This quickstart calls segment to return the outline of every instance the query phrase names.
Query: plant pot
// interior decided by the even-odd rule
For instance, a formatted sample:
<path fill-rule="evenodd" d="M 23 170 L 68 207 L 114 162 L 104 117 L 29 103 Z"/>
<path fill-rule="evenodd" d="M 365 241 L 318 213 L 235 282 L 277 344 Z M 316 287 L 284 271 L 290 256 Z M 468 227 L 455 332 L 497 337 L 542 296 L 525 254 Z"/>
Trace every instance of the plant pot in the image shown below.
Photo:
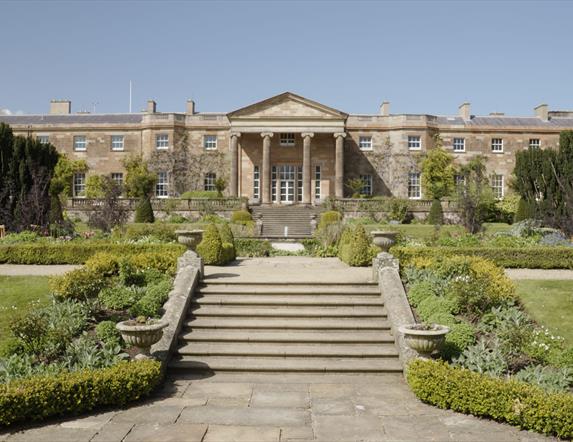
<path fill-rule="evenodd" d="M 435 350 L 439 349 L 445 340 L 445 335 L 451 330 L 447 326 L 436 324 L 432 324 L 429 329 L 421 324 L 413 324 L 400 327 L 399 331 L 403 333 L 406 344 L 412 349 L 419 353 L 423 357 L 428 358 Z"/>
<path fill-rule="evenodd" d="M 116 328 L 121 332 L 122 337 L 126 343 L 134 346 L 140 349 L 140 354 L 136 355 L 136 359 L 147 359 L 151 358 L 150 349 L 151 346 L 160 340 L 163 334 L 163 329 L 168 326 L 168 322 L 164 322 L 158 321 L 151 324 L 141 324 L 131 320 L 116 323 Z"/>
<path fill-rule="evenodd" d="M 390 248 L 396 243 L 397 232 L 376 231 L 372 231 L 371 234 L 373 238 L 373 243 L 378 247 L 384 252 L 388 252 Z"/>
<path fill-rule="evenodd" d="M 177 235 L 177 239 L 179 243 L 184 245 L 190 250 L 194 251 L 199 243 L 201 242 L 203 234 L 203 230 L 176 230 L 175 233 Z"/>

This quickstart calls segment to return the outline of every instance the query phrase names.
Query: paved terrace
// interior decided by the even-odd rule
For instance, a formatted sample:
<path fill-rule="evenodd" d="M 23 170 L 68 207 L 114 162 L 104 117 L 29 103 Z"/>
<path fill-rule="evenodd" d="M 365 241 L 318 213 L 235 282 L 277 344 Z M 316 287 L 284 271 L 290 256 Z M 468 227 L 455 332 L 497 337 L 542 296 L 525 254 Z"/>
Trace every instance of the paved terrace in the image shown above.
<path fill-rule="evenodd" d="M 399 374 L 370 375 L 229 373 L 209 374 L 192 373 L 173 376 L 152 398 L 134 404 L 126 409 L 114 409 L 62 420 L 53 420 L 34 426 L 16 428 L 0 436 L 0 441 L 114 441 L 119 442 L 174 441 L 221 442 L 227 441 L 264 442 L 404 441 L 532 441 L 553 440 L 535 433 L 520 431 L 513 427 L 425 405 L 417 400 Z M 350 268 L 335 259 L 318 259 L 298 257 L 279 257 L 260 259 L 243 259 L 233 266 L 206 268 L 207 277 L 232 281 L 238 279 L 266 281 L 308 281 L 312 280 L 365 282 L 371 277 L 371 268 Z"/>

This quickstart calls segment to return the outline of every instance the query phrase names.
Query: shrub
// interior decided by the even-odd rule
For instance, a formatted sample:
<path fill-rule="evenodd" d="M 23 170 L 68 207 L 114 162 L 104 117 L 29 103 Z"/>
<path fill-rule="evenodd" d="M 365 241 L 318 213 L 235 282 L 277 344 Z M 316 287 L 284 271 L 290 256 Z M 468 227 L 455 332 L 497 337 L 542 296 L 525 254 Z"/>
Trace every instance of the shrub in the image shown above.
<path fill-rule="evenodd" d="M 169 296 L 169 293 L 172 287 L 172 280 L 165 280 L 155 284 L 146 287 L 144 296 L 139 299 L 129 310 L 130 316 L 135 317 L 141 316 L 150 317 L 158 317 L 164 304 L 167 300 Z"/>
<path fill-rule="evenodd" d="M 142 197 L 138 202 L 135 212 L 134 222 L 139 223 L 154 223 L 155 219 L 152 206 L 149 197 Z"/>
<path fill-rule="evenodd" d="M 119 256 L 111 253 L 101 252 L 96 254 L 87 260 L 85 264 L 86 268 L 94 272 L 103 276 L 111 276 L 117 274 L 119 270 L 120 260 Z"/>
<path fill-rule="evenodd" d="M 181 254 L 181 249 L 178 248 L 164 251 L 140 253 L 132 255 L 125 259 L 137 270 L 146 273 L 147 273 L 151 270 L 156 270 L 168 275 L 173 275 L 176 273 L 177 265 L 177 259 Z M 146 276 L 144 273 L 144 279 Z"/>
<path fill-rule="evenodd" d="M 427 220 L 428 224 L 439 225 L 443 224 L 443 210 L 441 202 L 439 199 L 433 199 L 428 216 Z"/>
<path fill-rule="evenodd" d="M 408 291 L 407 295 L 411 305 L 417 307 L 422 301 L 428 297 L 437 295 L 436 294 L 433 288 L 433 284 L 429 281 L 421 281 L 413 285 L 412 285 Z"/>
<path fill-rule="evenodd" d="M 188 191 L 183 193 L 180 197 L 182 199 L 189 199 L 198 198 L 213 199 L 218 198 L 218 196 L 217 191 Z"/>
<path fill-rule="evenodd" d="M 462 413 L 468 413 L 481 417 L 489 417 L 495 420 L 512 424 L 524 429 L 555 435 L 565 439 L 573 437 L 573 395 L 566 393 L 547 393 L 537 387 L 513 380 L 505 381 L 451 366 L 444 362 L 428 360 L 415 360 L 407 368 L 406 375 L 408 383 L 418 398 L 427 403 Z"/>
<path fill-rule="evenodd" d="M 446 336 L 444 344 L 441 350 L 441 355 L 447 359 L 451 359 L 460 355 L 462 352 L 475 343 L 475 328 L 469 323 L 465 321 L 457 323 L 444 324 L 449 326 L 450 331 Z M 435 315 L 432 321 L 427 321 L 443 324 L 443 322 L 436 322 L 435 319 L 450 319 Z"/>
<path fill-rule="evenodd" d="M 62 275 L 53 276 L 49 278 L 49 285 L 51 293 L 58 299 L 66 299 L 85 300 L 96 297 L 106 283 L 105 277 L 100 273 L 89 268 L 80 268 L 68 272 Z"/>
<path fill-rule="evenodd" d="M 227 223 L 226 219 L 218 215 L 214 214 L 206 214 L 201 218 L 200 222 L 208 224 L 218 224 Z"/>
<path fill-rule="evenodd" d="M 181 227 L 162 223 L 129 223 L 121 230 L 114 230 L 114 236 L 126 240 L 138 240 L 142 238 L 151 236 L 165 242 L 172 242 L 177 240 L 177 236 L 174 231 Z"/>
<path fill-rule="evenodd" d="M 221 238 L 223 251 L 223 262 L 227 263 L 235 260 L 236 256 L 234 237 L 228 223 L 218 225 L 219 233 Z"/>
<path fill-rule="evenodd" d="M 262 257 L 269 256 L 272 249 L 270 242 L 266 240 L 252 239 L 239 238 L 235 240 L 236 250 L 237 256 L 246 257 Z"/>
<path fill-rule="evenodd" d="M 486 339 L 482 338 L 476 343 L 466 348 L 459 357 L 454 360 L 455 364 L 478 373 L 482 373 L 501 378 L 507 372 L 508 368 L 507 362 L 500 345 L 499 341 L 495 339 L 487 342 Z"/>
<path fill-rule="evenodd" d="M 221 238 L 218 229 L 214 224 L 210 224 L 205 231 L 201 242 L 197 247 L 197 252 L 202 258 L 205 265 L 223 265 L 224 263 L 223 250 Z"/>
<path fill-rule="evenodd" d="M 341 239 L 341 244 L 339 247 L 339 259 L 351 266 L 367 266 L 371 264 L 373 257 L 373 250 L 370 246 L 370 241 L 362 225 L 357 225 L 345 238 L 344 233 Z"/>
<path fill-rule="evenodd" d="M 318 226 L 318 230 L 326 227 L 327 225 L 335 223 L 342 221 L 342 216 L 340 212 L 336 211 L 326 211 L 321 214 L 320 219 Z"/>
<path fill-rule="evenodd" d="M 314 236 L 323 248 L 327 248 L 329 247 L 336 246 L 339 241 L 344 230 L 344 226 L 342 222 L 335 222 L 331 223 L 324 224 L 315 230 Z"/>
<path fill-rule="evenodd" d="M 103 369 L 66 372 L 51 376 L 37 376 L 15 381 L 0 385 L 0 425 L 6 426 L 19 421 L 41 420 L 53 416 L 60 416 L 68 414 L 77 414 L 92 410 L 97 407 L 114 405 L 121 406 L 150 394 L 159 383 L 161 378 L 160 363 L 152 360 L 130 362 L 122 362 L 108 368 Z"/>
<path fill-rule="evenodd" d="M 391 221 L 396 221 L 400 223 L 404 223 L 407 219 L 409 208 L 409 200 L 392 197 L 389 201 L 389 208 L 388 219 Z"/>
<path fill-rule="evenodd" d="M 106 320 L 97 324 L 95 331 L 96 335 L 99 340 L 105 344 L 123 346 L 123 342 L 120 331 L 117 330 L 115 321 Z"/>
<path fill-rule="evenodd" d="M 115 285 L 115 286 L 106 288 L 101 291 L 98 296 L 99 301 L 107 308 L 113 310 L 123 310 L 129 308 L 142 298 L 145 293 L 143 288 L 134 286 Z"/>
<path fill-rule="evenodd" d="M 253 219 L 251 215 L 248 211 L 244 210 L 241 210 L 237 211 L 233 211 L 231 215 L 231 223 L 245 225 L 245 226 L 250 225 L 253 223 Z"/>
<path fill-rule="evenodd" d="M 568 391 L 573 382 L 573 370 L 568 368 L 557 368 L 545 366 L 534 366 L 532 365 L 521 370 L 515 375 L 515 379 L 531 384 L 537 385 L 544 390 L 549 392 L 556 391 Z"/>
<path fill-rule="evenodd" d="M 437 313 L 447 313 L 454 314 L 459 310 L 459 306 L 455 300 L 449 298 L 432 295 L 424 298 L 417 306 L 416 310 L 421 319 L 425 322 L 433 315 Z"/>
<path fill-rule="evenodd" d="M 523 221 L 527 219 L 531 219 L 535 218 L 535 204 L 531 204 L 522 198 L 520 198 L 517 207 L 514 217 L 514 221 L 515 223 Z"/>

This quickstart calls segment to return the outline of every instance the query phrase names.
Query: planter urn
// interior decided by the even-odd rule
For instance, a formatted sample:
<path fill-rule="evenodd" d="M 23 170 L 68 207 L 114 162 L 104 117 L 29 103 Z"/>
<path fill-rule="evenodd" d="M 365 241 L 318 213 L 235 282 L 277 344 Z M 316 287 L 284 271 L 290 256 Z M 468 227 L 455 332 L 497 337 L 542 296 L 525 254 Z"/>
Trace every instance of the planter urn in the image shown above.
<path fill-rule="evenodd" d="M 378 247 L 384 252 L 388 252 L 391 247 L 396 243 L 397 232 L 377 231 L 372 231 L 371 234 L 373 238 L 373 243 Z"/>
<path fill-rule="evenodd" d="M 177 235 L 177 239 L 179 243 L 184 245 L 190 250 L 195 251 L 197 245 L 201 242 L 203 234 L 203 230 L 176 230 L 175 233 Z"/>
<path fill-rule="evenodd" d="M 149 324 L 145 324 L 139 323 L 133 320 L 128 320 L 116 324 L 116 327 L 120 332 L 125 342 L 140 349 L 140 354 L 136 355 L 136 359 L 150 359 L 151 355 L 150 350 L 151 346 L 158 342 L 161 338 L 163 334 L 163 329 L 168 326 L 168 322 L 159 321 Z"/>
<path fill-rule="evenodd" d="M 400 327 L 399 330 L 404 336 L 404 340 L 409 347 L 419 353 L 422 358 L 429 358 L 431 354 L 442 346 L 445 339 L 445 335 L 450 331 L 449 327 L 437 324 L 433 324 L 428 326 L 420 324 L 413 324 Z"/>

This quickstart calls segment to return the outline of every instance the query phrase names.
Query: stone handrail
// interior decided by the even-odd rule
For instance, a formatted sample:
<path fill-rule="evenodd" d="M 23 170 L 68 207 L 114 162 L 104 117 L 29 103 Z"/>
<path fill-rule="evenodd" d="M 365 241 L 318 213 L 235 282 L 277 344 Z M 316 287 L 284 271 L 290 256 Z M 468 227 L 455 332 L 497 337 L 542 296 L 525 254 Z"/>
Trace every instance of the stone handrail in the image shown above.
<path fill-rule="evenodd" d="M 208 209 L 215 211 L 225 211 L 240 210 L 246 208 L 246 199 L 234 197 L 232 198 L 193 198 L 189 199 L 171 198 L 152 198 L 151 202 L 153 210 L 163 210 L 182 211 L 195 210 L 200 211 Z M 92 210 L 103 204 L 103 200 L 95 198 L 69 198 L 66 206 L 68 209 L 83 210 Z M 125 210 L 135 210 L 137 205 L 138 199 L 134 198 L 122 198 L 120 201 L 121 207 Z"/>

